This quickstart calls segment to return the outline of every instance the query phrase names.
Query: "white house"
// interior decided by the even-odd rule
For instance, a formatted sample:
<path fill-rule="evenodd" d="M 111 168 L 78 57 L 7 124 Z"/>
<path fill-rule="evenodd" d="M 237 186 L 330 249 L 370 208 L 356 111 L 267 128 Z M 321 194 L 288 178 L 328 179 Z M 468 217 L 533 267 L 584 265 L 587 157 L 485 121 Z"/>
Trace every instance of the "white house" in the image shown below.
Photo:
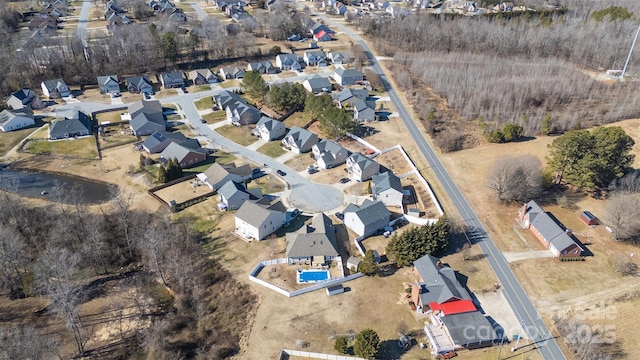
<path fill-rule="evenodd" d="M 272 204 L 265 198 L 256 201 L 248 200 L 244 202 L 235 215 L 235 224 L 236 226 L 235 233 L 249 240 L 256 239 L 261 240 L 277 230 L 285 224 L 286 220 L 286 209 L 280 201 Z"/>
<path fill-rule="evenodd" d="M 276 56 L 276 66 L 283 70 L 289 70 L 300 71 L 301 69 L 300 61 L 297 55 L 293 54 L 280 54 Z"/>
<path fill-rule="evenodd" d="M 403 201 L 403 189 L 401 183 L 400 178 L 395 175 L 392 172 L 388 171 L 383 173 L 374 175 L 372 178 L 372 193 L 373 199 L 381 201 L 387 206 L 394 206 L 399 208 L 402 207 Z"/>
<path fill-rule="evenodd" d="M 379 230 L 389 225 L 390 213 L 382 201 L 373 201 L 366 199 L 362 205 L 351 204 L 347 206 L 344 211 L 344 224 L 358 235 L 365 238 L 374 234 Z"/>
<path fill-rule="evenodd" d="M 266 141 L 270 141 L 282 138 L 286 133 L 286 128 L 284 124 L 280 121 L 264 116 L 258 121 L 258 122 L 254 131 L 254 135 L 255 135 Z"/>
<path fill-rule="evenodd" d="M 213 190 L 219 190 L 227 181 L 234 181 L 238 183 L 242 183 L 248 181 L 252 178 L 252 171 L 249 165 L 245 164 L 241 166 L 236 166 L 234 162 L 222 165 L 218 163 L 215 163 L 208 168 L 202 173 L 197 174 L 197 178 Z"/>
<path fill-rule="evenodd" d="M 328 78 L 317 76 L 313 76 L 315 77 L 309 78 L 304 80 L 302 84 L 305 89 L 311 93 L 316 94 L 322 92 L 326 92 L 328 93 L 332 91 L 332 85 Z"/>
<path fill-rule="evenodd" d="M 379 172 L 380 166 L 378 163 L 359 153 L 353 153 L 346 161 L 346 166 L 349 176 L 356 181 L 365 181 L 371 179 L 373 175 L 377 174 Z"/>
<path fill-rule="evenodd" d="M 364 78 L 363 74 L 359 71 L 355 69 L 351 68 L 347 69 L 340 67 L 335 70 L 334 77 L 337 83 L 343 86 L 346 85 L 353 85 L 359 82 L 362 82 Z"/>
<path fill-rule="evenodd" d="M 21 109 L 27 106 L 30 106 L 32 101 L 34 100 L 36 95 L 35 92 L 27 88 L 23 88 L 11 94 L 6 100 L 6 103 L 9 108 L 16 110 Z"/>
<path fill-rule="evenodd" d="M 6 109 L 0 112 L 0 128 L 3 132 L 7 132 L 16 130 L 35 125 L 34 117 L 33 112 L 30 107 L 27 107 L 16 110 L 10 110 Z"/>
<path fill-rule="evenodd" d="M 294 126 L 285 137 L 282 141 L 283 146 L 284 146 L 294 153 L 301 154 L 309 151 L 313 148 L 311 147 L 318 142 L 318 137 L 316 134 L 304 129 L 297 126 Z"/>
<path fill-rule="evenodd" d="M 345 148 L 334 142 L 324 139 L 312 146 L 312 151 L 318 167 L 324 169 L 329 169 L 343 164 L 351 153 Z"/>
<path fill-rule="evenodd" d="M 312 50 L 310 51 L 306 51 L 303 56 L 304 63 L 308 66 L 318 66 L 320 67 L 327 66 L 327 62 L 325 53 L 321 50 Z"/>
<path fill-rule="evenodd" d="M 41 83 L 41 88 L 44 95 L 48 98 L 56 98 L 67 97 L 71 95 L 71 91 L 64 81 L 65 80 L 59 79 L 54 79 L 52 80 L 46 80 Z"/>

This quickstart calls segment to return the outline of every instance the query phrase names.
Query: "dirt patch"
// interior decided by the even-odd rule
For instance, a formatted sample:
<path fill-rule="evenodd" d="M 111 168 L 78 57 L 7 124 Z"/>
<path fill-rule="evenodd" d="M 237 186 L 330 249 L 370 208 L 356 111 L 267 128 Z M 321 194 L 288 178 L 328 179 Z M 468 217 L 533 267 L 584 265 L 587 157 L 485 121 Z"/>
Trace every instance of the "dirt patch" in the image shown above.
<path fill-rule="evenodd" d="M 379 155 L 374 158 L 375 161 L 386 168 L 392 171 L 399 176 L 407 172 L 412 170 L 411 166 L 405 159 L 400 149 L 396 149 Z"/>
<path fill-rule="evenodd" d="M 315 159 L 308 153 L 305 154 L 297 155 L 297 156 L 285 162 L 285 166 L 286 165 L 296 171 L 302 171 L 306 169 L 310 165 L 315 164 Z"/>
<path fill-rule="evenodd" d="M 368 150 L 373 151 L 373 149 L 369 149 L 368 147 L 357 141 L 349 137 L 342 137 L 338 142 L 338 144 L 349 150 L 354 153 L 364 153 Z"/>
<path fill-rule="evenodd" d="M 210 193 L 211 191 L 209 187 L 203 185 L 199 185 L 194 179 L 187 181 L 183 181 L 157 191 L 154 193 L 167 203 L 173 200 L 177 203 L 182 203 L 200 196 Z"/>

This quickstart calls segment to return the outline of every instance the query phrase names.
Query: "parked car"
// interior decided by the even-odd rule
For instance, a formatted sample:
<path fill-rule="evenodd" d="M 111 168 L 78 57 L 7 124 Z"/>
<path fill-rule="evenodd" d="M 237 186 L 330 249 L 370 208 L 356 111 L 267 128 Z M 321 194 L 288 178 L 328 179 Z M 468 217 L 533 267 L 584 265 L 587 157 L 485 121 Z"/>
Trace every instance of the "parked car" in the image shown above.
<path fill-rule="evenodd" d="M 200 122 L 206 124 L 206 119 L 205 121 L 202 117 L 200 120 Z"/>
<path fill-rule="evenodd" d="M 313 174 L 319 171 L 315 168 L 309 168 L 308 170 L 307 168 L 307 173 L 309 174 Z"/>
<path fill-rule="evenodd" d="M 279 169 L 278 168 L 277 173 L 278 175 L 282 176 L 286 176 L 286 173 L 283 171 Z"/>
<path fill-rule="evenodd" d="M 344 214 L 340 212 L 336 212 L 334 215 L 340 220 L 344 220 Z"/>
<path fill-rule="evenodd" d="M 338 181 L 342 184 L 348 183 L 350 180 L 350 178 L 344 177 L 346 178 L 342 178 Z"/>

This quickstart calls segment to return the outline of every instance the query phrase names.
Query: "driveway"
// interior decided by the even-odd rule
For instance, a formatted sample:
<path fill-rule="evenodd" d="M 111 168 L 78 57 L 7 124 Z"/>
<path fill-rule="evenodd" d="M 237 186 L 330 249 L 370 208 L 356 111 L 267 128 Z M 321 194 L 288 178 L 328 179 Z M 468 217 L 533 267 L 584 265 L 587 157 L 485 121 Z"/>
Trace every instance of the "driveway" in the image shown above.
<path fill-rule="evenodd" d="M 197 3 L 193 2 L 188 4 L 194 9 L 200 20 L 205 20 L 208 16 L 208 15 Z"/>
<path fill-rule="evenodd" d="M 92 6 L 92 1 L 88 0 L 83 0 L 79 16 L 79 20 L 77 28 L 77 33 L 83 43 L 84 47 L 88 47 L 85 37 L 85 35 L 89 18 L 90 10 Z"/>

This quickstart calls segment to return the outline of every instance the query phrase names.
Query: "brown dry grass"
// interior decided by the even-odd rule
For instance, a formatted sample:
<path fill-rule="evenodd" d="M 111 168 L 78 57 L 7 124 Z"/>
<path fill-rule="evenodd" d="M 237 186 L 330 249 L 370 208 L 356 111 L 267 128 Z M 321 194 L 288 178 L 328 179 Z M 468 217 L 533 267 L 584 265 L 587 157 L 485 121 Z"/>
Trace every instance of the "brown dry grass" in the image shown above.
<path fill-rule="evenodd" d="M 184 181 L 162 189 L 154 193 L 167 203 L 172 200 L 176 201 L 176 203 L 181 203 L 205 194 L 209 193 L 211 190 L 206 186 L 199 186 L 193 187 L 191 184 L 193 180 L 188 181 Z"/>
<path fill-rule="evenodd" d="M 411 166 L 405 159 L 400 150 L 396 149 L 380 155 L 376 156 L 374 160 L 386 168 L 394 172 L 398 176 L 403 174 L 411 170 Z"/>
<path fill-rule="evenodd" d="M 291 159 L 285 162 L 285 166 L 286 165 L 296 171 L 300 171 L 304 170 L 310 165 L 314 163 L 315 163 L 315 159 L 312 158 L 309 153 L 304 153 L 306 154 L 302 154 L 298 155 Z"/>

